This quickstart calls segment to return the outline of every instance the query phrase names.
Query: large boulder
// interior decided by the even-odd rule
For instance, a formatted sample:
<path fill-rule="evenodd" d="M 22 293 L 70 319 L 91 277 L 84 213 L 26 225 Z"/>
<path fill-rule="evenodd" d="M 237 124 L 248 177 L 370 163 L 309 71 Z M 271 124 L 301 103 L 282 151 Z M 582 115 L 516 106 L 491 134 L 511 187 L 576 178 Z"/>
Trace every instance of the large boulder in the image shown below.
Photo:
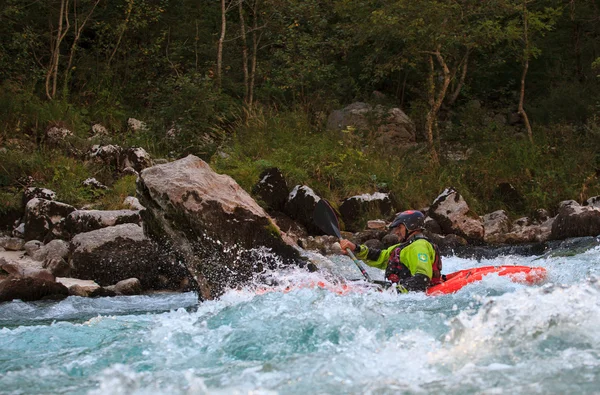
<path fill-rule="evenodd" d="M 71 277 L 87 280 L 93 280 L 102 286 L 113 285 L 119 281 L 133 277 L 138 278 L 145 289 L 153 289 L 157 287 L 160 276 L 167 275 L 173 279 L 172 284 L 178 284 L 187 274 L 186 269 L 167 255 L 159 252 L 156 244 L 146 236 L 140 226 L 133 224 L 122 224 L 79 234 L 72 238 L 70 247 L 71 253 L 70 263 L 71 269 Z"/>
<path fill-rule="evenodd" d="M 252 193 L 265 203 L 269 210 L 278 211 L 283 211 L 289 195 L 289 188 L 283 175 L 278 168 L 270 168 L 265 170 L 260 174 L 258 183 L 252 188 Z"/>
<path fill-rule="evenodd" d="M 347 130 L 351 128 L 364 131 L 374 131 L 375 142 L 380 146 L 392 150 L 397 147 L 413 145 L 416 141 L 415 126 L 411 119 L 399 108 L 393 108 L 387 109 L 380 105 L 374 107 L 369 104 L 360 102 L 356 102 L 348 106 L 341 110 L 336 110 L 329 115 L 327 122 L 328 129 L 333 130 Z"/>
<path fill-rule="evenodd" d="M 321 199 L 310 187 L 303 185 L 296 185 L 290 193 L 285 206 L 285 213 L 290 217 L 304 226 L 309 233 L 318 235 L 323 233 L 314 223 L 313 216 L 316 205 Z"/>
<path fill-rule="evenodd" d="M 560 240 L 571 237 L 595 236 L 600 235 L 600 208 L 591 205 L 585 206 L 581 206 L 575 201 L 561 202 L 558 214 L 552 226 L 551 234 L 550 238 L 554 240 Z"/>
<path fill-rule="evenodd" d="M 340 206 L 339 210 L 347 231 L 358 231 L 364 228 L 365 222 L 364 216 L 368 214 L 376 216 L 370 219 L 385 217 L 394 212 L 394 208 L 389 193 L 377 192 L 373 194 L 365 194 L 353 196 L 344 200 Z"/>
<path fill-rule="evenodd" d="M 267 214 L 231 177 L 215 173 L 207 163 L 193 155 L 176 161 L 151 167 L 142 171 L 138 180 L 138 196 L 142 205 L 147 208 L 142 213 L 145 229 L 148 235 L 168 247 L 174 249 L 183 259 L 197 284 L 200 298 L 211 299 L 221 295 L 225 288 L 247 282 L 257 272 L 261 272 L 267 265 L 299 263 L 299 253 L 291 241 L 286 242 L 283 235 Z M 262 247 L 266 247 L 273 255 L 266 254 Z"/>
<path fill-rule="evenodd" d="M 64 223 L 64 219 L 72 212 L 76 210 L 75 207 L 59 202 L 37 198 L 32 198 L 27 204 L 25 210 L 25 224 L 24 237 L 26 241 L 33 240 L 45 241 L 63 237 Z"/>
<path fill-rule="evenodd" d="M 137 224 L 141 224 L 141 217 L 138 210 L 109 210 L 105 211 L 99 210 L 77 210 L 68 215 L 65 222 L 66 229 L 72 234 L 76 234 L 90 231 L 112 226 L 129 223 Z"/>
<path fill-rule="evenodd" d="M 444 234 L 455 234 L 473 242 L 481 242 L 484 237 L 484 229 L 483 224 L 478 215 L 471 211 L 468 205 L 460 193 L 452 187 L 443 191 L 433 202 L 429 210 L 429 214 L 440 226 Z"/>

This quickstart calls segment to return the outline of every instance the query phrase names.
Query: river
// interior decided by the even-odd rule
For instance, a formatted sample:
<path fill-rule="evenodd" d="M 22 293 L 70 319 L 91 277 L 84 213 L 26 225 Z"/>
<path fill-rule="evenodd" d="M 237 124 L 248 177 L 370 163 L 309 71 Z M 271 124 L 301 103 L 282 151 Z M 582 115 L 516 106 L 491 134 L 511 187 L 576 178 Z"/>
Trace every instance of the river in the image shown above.
<path fill-rule="evenodd" d="M 459 394 L 531 394 L 600 393 L 600 249 L 596 248 L 573 256 L 544 258 L 505 256 L 483 261 L 445 256 L 444 273 L 479 266 L 514 264 L 541 266 L 549 270 L 548 282 L 539 286 L 525 286 L 492 274 L 452 295 L 430 297 L 422 294 L 396 295 L 390 291 L 380 292 L 358 282 L 350 292 L 336 293 L 335 277 L 358 278 L 357 270 L 348 258 L 314 256 L 322 270 L 313 274 L 298 270 L 278 270 L 267 275 L 278 283 L 270 292 L 257 292 L 254 286 L 228 291 L 220 299 L 199 304 L 194 293 L 87 299 L 73 296 L 59 302 L 14 302 L 0 304 L 0 394 L 411 394 L 434 393 Z M 371 275 L 380 277 L 382 273 L 372 268 Z M 306 286 L 320 282 L 327 288 Z"/>

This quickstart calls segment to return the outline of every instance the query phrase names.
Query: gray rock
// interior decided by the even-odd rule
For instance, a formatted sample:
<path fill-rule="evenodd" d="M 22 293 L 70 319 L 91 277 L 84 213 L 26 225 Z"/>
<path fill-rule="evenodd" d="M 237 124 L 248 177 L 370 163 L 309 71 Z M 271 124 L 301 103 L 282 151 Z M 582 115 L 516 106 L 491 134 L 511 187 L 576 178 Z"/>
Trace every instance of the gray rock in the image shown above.
<path fill-rule="evenodd" d="M 598 208 L 600 208 L 600 196 L 596 196 L 589 198 L 584 205 Z"/>
<path fill-rule="evenodd" d="M 377 192 L 377 193 L 352 196 L 343 201 L 339 208 L 340 213 L 345 225 L 345 229 L 349 231 L 358 231 L 364 228 L 364 222 L 361 221 L 365 215 L 370 213 L 376 217 L 386 216 L 392 213 L 394 209 L 391 197 L 388 193 Z"/>
<path fill-rule="evenodd" d="M 100 210 L 78 210 L 71 213 L 67 216 L 65 225 L 68 232 L 75 234 L 86 232 L 112 226 L 129 223 L 136 224 L 140 224 L 141 222 L 139 211 L 127 210 L 108 210 L 104 211 Z"/>
<path fill-rule="evenodd" d="M 34 198 L 27 203 L 25 211 L 25 222 L 24 237 L 26 241 L 33 240 L 39 240 L 43 241 L 55 238 L 56 234 L 60 235 L 61 229 L 63 219 L 68 216 L 71 212 L 75 211 L 75 207 L 62 203 L 44 199 Z M 52 232 L 56 227 L 56 233 Z"/>
<path fill-rule="evenodd" d="M 552 226 L 550 239 L 554 240 L 560 240 L 573 237 L 595 236 L 600 235 L 600 208 L 591 206 L 581 206 L 576 203 L 561 204 L 558 214 Z"/>
<path fill-rule="evenodd" d="M 505 236 L 510 230 L 511 223 L 507 213 L 503 210 L 497 210 L 497 211 L 487 214 L 482 217 L 485 232 L 484 241 L 491 244 L 500 244 L 505 242 Z"/>
<path fill-rule="evenodd" d="M 405 113 L 399 108 L 393 108 L 387 109 L 379 105 L 374 107 L 368 104 L 360 102 L 356 102 L 340 110 L 335 111 L 330 114 L 327 121 L 327 128 L 331 130 L 345 131 L 352 134 L 354 130 L 371 130 L 376 131 L 375 136 L 375 143 L 389 151 L 400 147 L 414 144 L 416 141 L 415 125 Z"/>
<path fill-rule="evenodd" d="M 120 281 L 114 286 L 114 290 L 117 294 L 122 295 L 138 295 L 142 293 L 142 289 L 140 281 L 136 278 L 131 278 L 124 280 Z"/>
<path fill-rule="evenodd" d="M 234 286 L 249 281 L 255 272 L 260 272 L 267 265 L 300 263 L 299 254 L 291 240 L 284 241 L 284 236 L 263 209 L 229 176 L 217 174 L 202 160 L 191 155 L 183 159 L 145 169 L 141 172 L 138 181 L 138 196 L 141 203 L 146 209 L 141 212 L 147 232 L 154 239 L 175 250 L 184 258 L 190 272 L 198 284 L 201 298 L 209 299 L 219 296 L 227 286 Z M 263 246 L 270 249 L 274 255 L 270 256 L 263 255 L 257 263 L 256 248 Z"/>
<path fill-rule="evenodd" d="M 148 129 L 147 126 L 144 122 L 134 118 L 128 118 L 127 122 L 128 130 L 129 130 L 135 133 L 146 131 Z"/>
<path fill-rule="evenodd" d="M 152 159 L 147 151 L 140 147 L 132 147 L 122 151 L 121 157 L 121 168 L 123 169 L 129 167 L 134 169 L 138 173 L 142 170 L 148 167 L 152 166 Z"/>
<path fill-rule="evenodd" d="M 39 252 L 41 248 L 44 244 L 41 242 L 37 240 L 31 240 L 27 242 L 26 242 L 23 247 L 27 254 L 28 255 L 34 259 L 40 261 L 44 258 L 40 256 L 40 252 Z"/>
<path fill-rule="evenodd" d="M 38 198 L 48 200 L 56 200 L 56 193 L 50 189 L 35 187 L 26 188 L 23 194 L 23 205 L 26 205 L 30 200 L 34 198 Z"/>
<path fill-rule="evenodd" d="M 127 196 L 123 202 L 123 204 L 127 206 L 132 210 L 137 210 L 137 211 L 146 209 L 140 203 L 137 197 Z"/>
<path fill-rule="evenodd" d="M 268 209 L 276 211 L 283 211 L 290 191 L 286 181 L 281 171 L 277 168 L 270 168 L 265 170 L 260 174 L 258 183 L 252 188 L 252 193 L 265 203 Z"/>
<path fill-rule="evenodd" d="M 452 187 L 445 190 L 435 199 L 430 208 L 429 214 L 440 226 L 445 234 L 454 234 L 466 238 L 467 240 L 482 241 L 484 237 L 484 229 L 483 224 L 478 215 L 471 211 L 468 205 L 460 193 Z"/>
<path fill-rule="evenodd" d="M 21 238 L 12 237 L 8 237 L 4 236 L 5 237 L 0 237 L 0 247 L 2 247 L 6 250 L 11 251 L 18 251 L 23 249 L 24 247 L 25 241 Z"/>
<path fill-rule="evenodd" d="M 316 205 L 321 199 L 310 187 L 301 185 L 296 185 L 289 194 L 283 211 L 291 218 L 298 222 L 307 229 L 308 232 L 314 234 L 320 234 L 322 233 L 314 223 L 313 216 Z"/>
<path fill-rule="evenodd" d="M 96 188 L 94 189 L 108 190 L 108 187 L 101 183 L 95 178 L 89 178 L 85 180 L 84 180 L 82 184 L 87 187 Z"/>

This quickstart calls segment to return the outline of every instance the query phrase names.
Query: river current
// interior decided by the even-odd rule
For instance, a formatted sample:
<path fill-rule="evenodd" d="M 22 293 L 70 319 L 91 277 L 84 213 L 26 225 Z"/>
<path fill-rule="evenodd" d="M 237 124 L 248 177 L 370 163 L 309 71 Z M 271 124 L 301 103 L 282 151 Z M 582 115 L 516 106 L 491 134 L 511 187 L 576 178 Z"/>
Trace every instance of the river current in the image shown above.
<path fill-rule="evenodd" d="M 513 264 L 546 267 L 549 279 L 539 287 L 516 284 L 505 278 L 490 274 L 483 281 L 466 286 L 456 294 L 432 297 L 421 294 L 396 295 L 391 291 L 380 292 L 359 281 L 342 293 L 336 278 L 360 278 L 360 273 L 347 257 L 312 257 L 318 260 L 321 271 L 279 270 L 266 275 L 277 284 L 267 291 L 251 286 L 226 292 L 219 300 L 198 303 L 195 293 L 88 299 L 73 296 L 59 302 L 13 302 L 0 304 L 0 394 L 416 394 L 435 393 L 458 394 L 600 394 L 600 249 L 596 248 L 573 256 L 544 258 L 504 256 L 489 260 L 444 257 L 444 273 L 475 267 Z M 369 269 L 373 277 L 381 277 L 379 270 Z"/>

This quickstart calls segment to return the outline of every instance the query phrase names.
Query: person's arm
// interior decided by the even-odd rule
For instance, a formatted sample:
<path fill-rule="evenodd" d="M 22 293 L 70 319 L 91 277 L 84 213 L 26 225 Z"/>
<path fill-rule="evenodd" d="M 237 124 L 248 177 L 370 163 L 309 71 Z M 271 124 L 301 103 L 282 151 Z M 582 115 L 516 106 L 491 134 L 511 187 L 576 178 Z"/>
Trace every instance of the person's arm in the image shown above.
<path fill-rule="evenodd" d="M 396 246 L 393 246 L 387 249 L 382 250 L 370 248 L 364 245 L 357 245 L 343 238 L 340 242 L 340 246 L 344 254 L 347 254 L 346 248 L 349 248 L 355 255 L 359 259 L 365 262 L 369 266 L 378 268 L 385 271 L 391 253 Z"/>

